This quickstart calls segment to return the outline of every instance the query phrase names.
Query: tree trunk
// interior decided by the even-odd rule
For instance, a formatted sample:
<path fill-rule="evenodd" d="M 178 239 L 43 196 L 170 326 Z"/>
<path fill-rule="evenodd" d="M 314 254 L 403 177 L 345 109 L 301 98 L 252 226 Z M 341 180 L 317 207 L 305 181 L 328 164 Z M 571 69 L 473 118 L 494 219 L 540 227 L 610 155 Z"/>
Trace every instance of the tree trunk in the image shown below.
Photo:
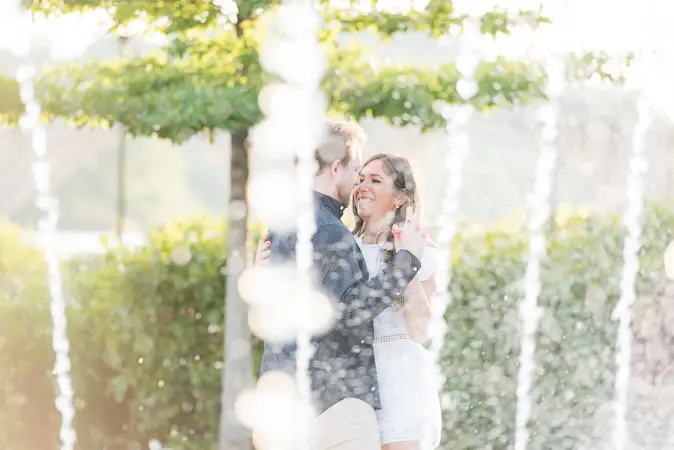
<path fill-rule="evenodd" d="M 127 149 L 126 128 L 121 124 L 118 149 L 117 186 L 116 224 L 116 232 L 119 242 L 123 243 L 123 238 L 126 210 L 126 157 Z M 121 35 L 118 39 L 118 48 L 119 56 L 123 57 L 130 38 Z"/>
<path fill-rule="evenodd" d="M 251 432 L 239 423 L 235 415 L 234 408 L 237 397 L 242 390 L 253 385 L 253 379 L 251 357 L 251 336 L 247 322 L 247 307 L 240 297 L 237 287 L 238 280 L 247 263 L 247 198 L 246 191 L 249 173 L 248 136 L 248 129 L 233 132 L 231 136 L 230 195 L 228 211 L 229 225 L 228 229 L 224 343 L 224 363 L 222 375 L 222 399 L 220 419 L 220 450 L 252 450 Z"/>
<path fill-rule="evenodd" d="M 120 130 L 117 164 L 117 189 L 116 222 L 115 226 L 117 237 L 121 244 L 123 241 L 124 227 L 126 212 L 126 183 L 127 179 L 126 174 L 126 156 L 127 150 L 126 129 L 122 126 Z"/>

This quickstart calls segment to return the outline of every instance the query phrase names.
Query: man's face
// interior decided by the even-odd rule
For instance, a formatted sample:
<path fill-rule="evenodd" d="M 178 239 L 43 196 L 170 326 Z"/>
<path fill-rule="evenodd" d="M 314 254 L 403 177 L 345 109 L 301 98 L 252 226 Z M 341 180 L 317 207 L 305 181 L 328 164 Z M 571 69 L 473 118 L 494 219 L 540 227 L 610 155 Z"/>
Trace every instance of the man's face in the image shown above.
<path fill-rule="evenodd" d="M 336 199 L 346 206 L 349 205 L 352 195 L 353 190 L 359 182 L 359 174 L 361 166 L 361 161 L 359 156 L 355 156 L 348 164 L 344 165 L 340 164 L 336 176 L 336 193 L 337 195 Z"/>

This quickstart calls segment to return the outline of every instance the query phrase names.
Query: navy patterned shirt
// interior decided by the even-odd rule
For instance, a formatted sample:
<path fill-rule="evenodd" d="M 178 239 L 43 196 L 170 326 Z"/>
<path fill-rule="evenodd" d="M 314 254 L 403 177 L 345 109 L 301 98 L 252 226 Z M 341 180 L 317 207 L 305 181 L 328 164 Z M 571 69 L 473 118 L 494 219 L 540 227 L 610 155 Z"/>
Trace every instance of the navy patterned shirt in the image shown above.
<path fill-rule="evenodd" d="M 309 364 L 309 373 L 314 404 L 320 414 L 336 403 L 346 398 L 359 398 L 379 410 L 380 406 L 373 347 L 374 331 L 373 318 L 393 304 L 402 294 L 421 266 L 419 259 L 407 251 L 399 251 L 392 262 L 381 270 L 377 276 L 369 280 L 366 267 L 359 249 L 350 231 L 340 220 L 345 207 L 334 198 L 315 192 L 317 230 L 313 237 L 315 281 L 320 290 L 331 298 L 338 312 L 338 320 L 331 330 L 311 340 L 316 350 Z M 280 370 L 295 374 L 296 343 L 277 346 L 265 343 L 261 372 Z M 272 257 L 270 263 L 293 260 L 295 256 L 296 235 L 279 236 L 270 231 Z"/>

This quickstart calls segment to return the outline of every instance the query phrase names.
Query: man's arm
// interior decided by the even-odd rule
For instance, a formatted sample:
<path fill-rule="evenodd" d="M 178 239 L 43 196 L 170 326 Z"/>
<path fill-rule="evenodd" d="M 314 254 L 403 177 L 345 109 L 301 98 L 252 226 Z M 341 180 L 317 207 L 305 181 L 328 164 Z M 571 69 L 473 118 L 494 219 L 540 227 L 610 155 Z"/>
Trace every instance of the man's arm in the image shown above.
<path fill-rule="evenodd" d="M 386 265 L 377 276 L 365 281 L 357 260 L 357 255 L 353 238 L 347 229 L 333 224 L 321 226 L 314 236 L 315 266 L 318 273 L 320 286 L 339 301 L 340 322 L 348 327 L 361 325 L 364 320 L 370 320 L 392 304 L 401 296 L 422 265 L 415 255 L 406 251 L 398 252 L 390 265 Z"/>

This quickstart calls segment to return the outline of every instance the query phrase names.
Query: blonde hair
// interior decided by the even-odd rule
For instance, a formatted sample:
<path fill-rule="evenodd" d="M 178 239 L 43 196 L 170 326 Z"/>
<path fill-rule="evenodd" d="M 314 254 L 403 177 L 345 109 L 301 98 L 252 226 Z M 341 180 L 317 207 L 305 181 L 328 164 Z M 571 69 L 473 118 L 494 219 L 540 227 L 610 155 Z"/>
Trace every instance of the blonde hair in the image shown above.
<path fill-rule="evenodd" d="M 360 150 L 366 140 L 366 135 L 362 128 L 358 125 L 350 122 L 330 120 L 326 122 L 326 136 L 318 147 L 315 153 L 315 158 L 318 166 L 317 173 L 319 173 L 336 161 L 340 161 L 343 164 L 347 164 L 357 156 L 359 156 Z"/>

